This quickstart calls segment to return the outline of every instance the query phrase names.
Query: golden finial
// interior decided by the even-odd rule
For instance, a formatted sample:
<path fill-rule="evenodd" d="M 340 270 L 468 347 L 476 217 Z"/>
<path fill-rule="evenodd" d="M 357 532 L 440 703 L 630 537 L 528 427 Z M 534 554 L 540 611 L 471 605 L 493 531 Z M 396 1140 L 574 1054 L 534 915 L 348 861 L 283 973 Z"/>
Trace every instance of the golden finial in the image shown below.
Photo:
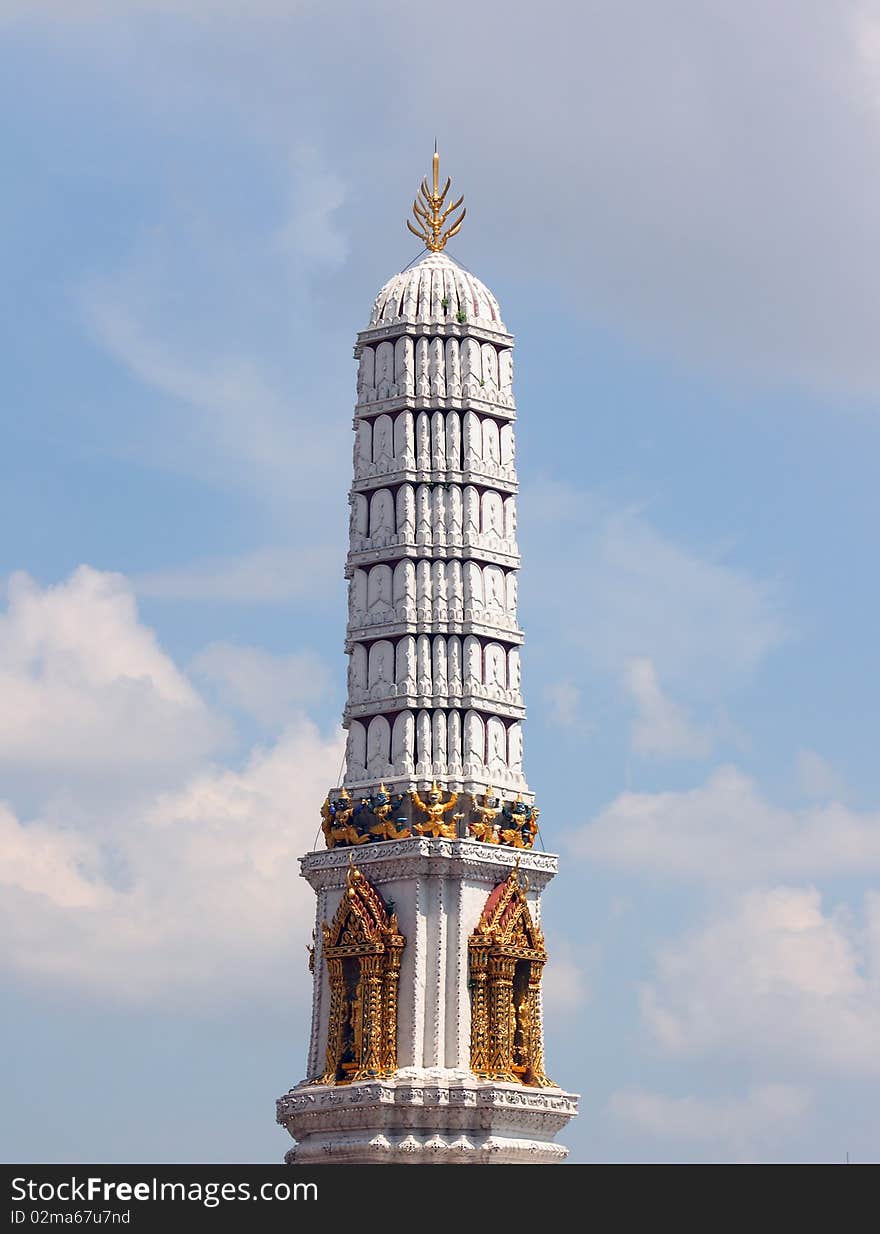
<path fill-rule="evenodd" d="M 444 210 L 444 203 L 451 184 L 449 176 L 441 192 L 439 188 L 439 156 L 436 144 L 433 159 L 433 191 L 429 190 L 427 178 L 423 180 L 413 205 L 413 213 L 417 223 L 417 228 L 407 219 L 407 228 L 423 242 L 431 252 L 441 252 L 448 240 L 459 232 L 467 210 L 462 208 L 459 216 L 451 222 L 449 227 L 444 231 L 447 220 L 462 206 L 463 196 Z"/>
<path fill-rule="evenodd" d="M 361 871 L 355 864 L 353 852 L 349 852 L 349 861 L 346 875 L 347 889 L 346 893 L 349 898 L 353 898 L 356 894 L 354 889 L 355 885 L 361 881 L 362 877 Z"/>

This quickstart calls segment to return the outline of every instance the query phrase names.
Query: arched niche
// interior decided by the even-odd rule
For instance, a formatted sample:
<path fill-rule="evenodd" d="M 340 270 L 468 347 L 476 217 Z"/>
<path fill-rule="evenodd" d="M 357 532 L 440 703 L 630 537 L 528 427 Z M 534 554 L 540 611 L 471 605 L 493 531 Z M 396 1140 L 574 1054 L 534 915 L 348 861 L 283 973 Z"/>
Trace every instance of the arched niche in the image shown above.
<path fill-rule="evenodd" d="M 323 923 L 323 957 L 327 967 L 331 994 L 325 1069 L 318 1082 L 333 1085 L 393 1074 L 397 1068 L 397 1001 L 400 964 L 405 941 L 399 930 L 396 916 L 362 872 L 352 863 L 349 867 L 345 891 L 331 924 Z"/>
<path fill-rule="evenodd" d="M 554 1087 L 544 1073 L 540 986 L 543 967 L 547 959 L 543 934 L 533 922 L 526 899 L 527 886 L 520 885 L 518 870 L 514 869 L 507 880 L 497 885 L 489 895 L 477 926 L 469 939 L 469 984 L 471 992 L 471 1071 L 484 1078 L 539 1087 Z"/>

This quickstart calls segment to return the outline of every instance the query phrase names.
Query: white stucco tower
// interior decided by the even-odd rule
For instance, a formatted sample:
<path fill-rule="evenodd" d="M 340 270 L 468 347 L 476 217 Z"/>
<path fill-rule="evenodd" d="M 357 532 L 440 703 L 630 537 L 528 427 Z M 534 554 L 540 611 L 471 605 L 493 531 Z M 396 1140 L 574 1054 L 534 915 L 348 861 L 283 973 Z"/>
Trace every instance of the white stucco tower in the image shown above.
<path fill-rule="evenodd" d="M 511 338 L 492 292 L 442 251 L 464 218 L 460 200 L 447 206 L 434 153 L 433 186 L 423 181 L 409 228 L 425 242 L 428 254 L 382 287 L 354 350 L 359 360 L 349 552 L 347 751 L 343 784 L 330 790 L 322 811 L 326 849 L 302 857 L 302 873 L 317 893 L 311 1037 L 305 1079 L 277 1101 L 277 1117 L 298 1143 L 286 1160 L 302 1163 L 548 1163 L 567 1155 L 553 1139 L 575 1113 L 577 1098 L 547 1079 L 543 1053 L 541 978 L 547 956 L 540 924 L 540 896 L 557 869 L 557 856 L 534 849 L 538 810 L 524 775 L 517 586 L 516 492 Z"/>

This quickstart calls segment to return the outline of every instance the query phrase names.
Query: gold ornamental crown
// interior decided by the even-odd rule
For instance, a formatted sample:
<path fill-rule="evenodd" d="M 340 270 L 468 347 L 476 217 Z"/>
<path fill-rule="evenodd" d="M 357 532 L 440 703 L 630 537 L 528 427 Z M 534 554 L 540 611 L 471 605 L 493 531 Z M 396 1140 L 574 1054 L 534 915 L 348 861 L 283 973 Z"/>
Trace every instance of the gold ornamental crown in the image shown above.
<path fill-rule="evenodd" d="M 407 219 L 407 228 L 423 242 L 431 252 L 441 252 L 448 240 L 459 232 L 467 210 L 462 208 L 461 213 L 446 226 L 448 220 L 462 206 L 463 196 L 444 209 L 445 200 L 451 184 L 449 176 L 441 192 L 439 188 L 439 156 L 436 143 L 433 158 L 433 190 L 429 189 L 427 177 L 423 180 L 413 204 L 413 212 L 417 226 Z"/>

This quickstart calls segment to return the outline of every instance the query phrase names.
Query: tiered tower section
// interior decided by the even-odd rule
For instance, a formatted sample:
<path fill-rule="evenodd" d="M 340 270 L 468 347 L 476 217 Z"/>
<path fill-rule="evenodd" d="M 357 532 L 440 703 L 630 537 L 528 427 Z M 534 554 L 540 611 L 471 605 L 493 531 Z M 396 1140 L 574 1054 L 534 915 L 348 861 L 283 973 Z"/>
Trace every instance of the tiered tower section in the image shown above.
<path fill-rule="evenodd" d="M 321 811 L 326 849 L 302 857 L 302 872 L 317 894 L 316 929 L 310 955 L 314 1000 L 306 1079 L 278 1100 L 277 1117 L 298 1143 L 286 1158 L 298 1164 L 394 1162 L 481 1163 L 554 1162 L 567 1154 L 553 1139 L 575 1113 L 577 1097 L 558 1088 L 545 1072 L 541 978 L 548 958 L 540 922 L 541 893 L 558 868 L 555 855 L 534 850 L 538 812 L 524 776 L 517 592 L 516 493 L 512 343 L 493 294 L 440 250 L 462 221 L 439 188 L 435 152 L 433 192 L 424 181 L 414 212 L 430 254 L 385 284 L 354 350 L 359 359 L 349 553 L 347 749 L 343 783 L 331 789 Z"/>
<path fill-rule="evenodd" d="M 391 280 L 377 296 L 367 329 L 359 334 L 355 353 L 359 361 L 349 553 L 348 692 L 345 788 L 353 795 L 374 793 L 381 783 L 400 792 L 437 783 L 475 796 L 491 787 L 530 800 L 523 771 L 523 701 L 520 683 L 521 632 L 517 619 L 518 567 L 512 345 L 494 295 L 442 253 L 432 253 L 416 266 Z"/>

